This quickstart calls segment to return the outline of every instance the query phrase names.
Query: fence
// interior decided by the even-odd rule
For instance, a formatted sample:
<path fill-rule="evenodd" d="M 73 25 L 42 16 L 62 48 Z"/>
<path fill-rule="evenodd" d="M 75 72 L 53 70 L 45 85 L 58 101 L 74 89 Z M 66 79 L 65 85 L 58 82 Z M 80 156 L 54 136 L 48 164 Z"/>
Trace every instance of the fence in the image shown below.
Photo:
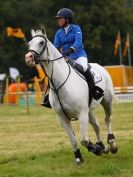
<path fill-rule="evenodd" d="M 9 92 L 5 95 L 3 95 L 3 103 L 9 105 L 14 104 L 18 105 L 22 105 L 22 106 L 27 104 L 28 103 L 30 105 L 40 104 L 43 98 L 43 94 L 45 93 L 41 92 L 38 92 L 40 93 L 33 91 L 25 91 L 23 92 Z M 13 100 L 12 98 L 13 96 Z"/>
<path fill-rule="evenodd" d="M 129 66 L 119 65 L 115 65 L 113 66 L 105 66 L 105 68 L 109 73 L 112 79 L 114 87 L 124 87 L 133 86 L 133 67 Z"/>
<path fill-rule="evenodd" d="M 44 93 L 45 92 L 40 92 L 38 93 L 34 91 L 26 91 L 24 92 L 8 92 L 8 94 L 4 94 L 2 95 L 3 99 L 4 100 L 5 98 L 5 101 L 0 102 L 2 103 L 0 104 L 9 105 L 15 105 L 24 106 L 26 111 L 29 116 L 30 112 L 30 106 L 36 105 L 40 105 L 41 104 Z M 14 100 L 12 103 L 10 99 L 10 101 L 7 99 L 12 97 L 13 95 L 13 101 L 14 99 L 15 97 L 15 103 Z M 39 93 L 39 98 L 38 96 Z"/>
<path fill-rule="evenodd" d="M 114 87 L 115 98 L 120 102 L 133 102 L 133 86 L 128 86 L 130 87 Z"/>
<path fill-rule="evenodd" d="M 2 99 L 3 96 L 3 101 L 5 98 L 5 101 L 0 102 L 3 103 L 7 105 L 14 104 L 14 103 L 9 102 L 8 98 L 12 97 L 11 96 L 15 97 L 16 101 L 15 102 L 16 105 L 25 106 L 36 105 L 40 105 L 42 101 L 44 93 L 45 92 L 35 91 L 27 91 L 23 92 L 8 92 L 5 96 L 4 93 L 0 93 Z M 130 87 L 114 87 L 114 91 L 116 100 L 119 102 L 133 102 L 133 86 L 128 86 Z"/>

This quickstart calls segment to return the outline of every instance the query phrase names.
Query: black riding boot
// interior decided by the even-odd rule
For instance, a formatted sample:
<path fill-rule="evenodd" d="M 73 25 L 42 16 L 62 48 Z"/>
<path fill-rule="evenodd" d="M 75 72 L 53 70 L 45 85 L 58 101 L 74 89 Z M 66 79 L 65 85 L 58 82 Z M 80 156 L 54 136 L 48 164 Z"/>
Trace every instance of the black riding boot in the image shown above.
<path fill-rule="evenodd" d="M 100 87 L 96 86 L 95 87 L 94 77 L 91 72 L 89 68 L 88 68 L 86 72 L 84 74 L 85 77 L 89 86 L 91 94 L 92 94 L 92 96 L 95 100 L 99 100 L 104 94 L 102 89 Z"/>
<path fill-rule="evenodd" d="M 51 106 L 49 100 L 49 94 L 47 94 L 44 99 L 43 102 L 42 104 L 41 102 L 41 106 L 48 107 L 46 108 L 51 108 Z"/>

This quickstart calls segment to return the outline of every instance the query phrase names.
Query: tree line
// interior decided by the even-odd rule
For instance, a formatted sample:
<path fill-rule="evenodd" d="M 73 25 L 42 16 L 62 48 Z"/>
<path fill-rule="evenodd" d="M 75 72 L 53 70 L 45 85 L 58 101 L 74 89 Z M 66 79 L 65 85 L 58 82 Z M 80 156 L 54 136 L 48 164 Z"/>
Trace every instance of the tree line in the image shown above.
<path fill-rule="evenodd" d="M 31 39 L 30 28 L 39 29 L 41 25 L 44 25 L 47 31 L 48 38 L 53 42 L 55 32 L 58 28 L 56 21 L 55 16 L 60 9 L 64 7 L 70 8 L 74 11 L 75 15 L 75 23 L 79 24 L 83 32 L 83 41 L 88 57 L 88 62 L 96 62 L 102 65 L 119 65 L 119 56 L 114 56 L 114 45 L 116 37 L 119 29 L 121 33 L 122 48 L 124 48 L 124 44 L 126 37 L 127 31 L 130 35 L 130 41 L 132 47 L 133 35 L 133 5 L 132 1 L 128 0 L 91 0 L 80 0 L 76 1 L 72 0 L 49 0 L 49 3 L 45 0 L 32 0 L 30 3 L 25 0 L 18 1 L 16 0 L 8 0 L 0 2 L 0 73 L 9 73 L 9 67 L 14 67 L 18 68 L 21 74 L 26 78 L 30 78 L 37 74 L 35 69 L 28 68 L 25 63 L 24 56 L 27 51 L 27 47 L 22 39 L 17 38 L 13 37 L 8 37 L 6 33 L 6 28 L 9 26 L 15 28 L 21 28 L 25 34 L 27 40 L 29 41 Z M 123 64 L 128 65 L 127 55 L 123 59 Z M 131 54 L 133 57 L 133 51 L 131 48 Z"/>

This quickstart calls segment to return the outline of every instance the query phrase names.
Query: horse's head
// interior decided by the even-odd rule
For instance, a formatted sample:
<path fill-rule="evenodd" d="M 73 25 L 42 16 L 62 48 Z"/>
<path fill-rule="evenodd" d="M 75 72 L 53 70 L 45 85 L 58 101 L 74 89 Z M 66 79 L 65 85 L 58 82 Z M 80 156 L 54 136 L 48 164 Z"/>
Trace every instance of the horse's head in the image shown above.
<path fill-rule="evenodd" d="M 45 52 L 45 50 L 47 47 L 47 40 L 46 31 L 44 27 L 42 27 L 41 30 L 34 31 L 33 29 L 31 30 L 32 40 L 28 43 L 29 47 L 29 51 L 28 52 L 25 56 L 25 60 L 27 65 L 31 67 L 33 67 L 36 63 L 40 62 L 39 61 L 43 56 Z"/>

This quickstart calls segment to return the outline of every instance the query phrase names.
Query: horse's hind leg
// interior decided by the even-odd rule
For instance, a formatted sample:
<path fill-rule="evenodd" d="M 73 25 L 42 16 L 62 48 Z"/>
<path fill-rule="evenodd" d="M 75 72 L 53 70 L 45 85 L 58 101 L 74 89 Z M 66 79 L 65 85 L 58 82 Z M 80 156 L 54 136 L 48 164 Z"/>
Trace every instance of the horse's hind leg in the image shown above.
<path fill-rule="evenodd" d="M 77 144 L 77 142 L 74 132 L 72 128 L 71 123 L 66 117 L 60 117 L 58 116 L 60 122 L 62 126 L 66 131 L 68 135 L 70 141 L 74 151 L 75 159 L 76 163 L 78 164 L 83 163 L 84 160 L 83 159 Z"/>
<path fill-rule="evenodd" d="M 118 149 L 118 148 L 115 142 L 115 137 L 112 131 L 111 121 L 112 107 L 112 101 L 108 102 L 104 100 L 106 99 L 103 99 L 103 101 L 101 103 L 104 109 L 105 113 L 105 120 L 108 132 L 107 141 L 110 146 L 110 150 L 112 153 L 116 153 Z"/>

